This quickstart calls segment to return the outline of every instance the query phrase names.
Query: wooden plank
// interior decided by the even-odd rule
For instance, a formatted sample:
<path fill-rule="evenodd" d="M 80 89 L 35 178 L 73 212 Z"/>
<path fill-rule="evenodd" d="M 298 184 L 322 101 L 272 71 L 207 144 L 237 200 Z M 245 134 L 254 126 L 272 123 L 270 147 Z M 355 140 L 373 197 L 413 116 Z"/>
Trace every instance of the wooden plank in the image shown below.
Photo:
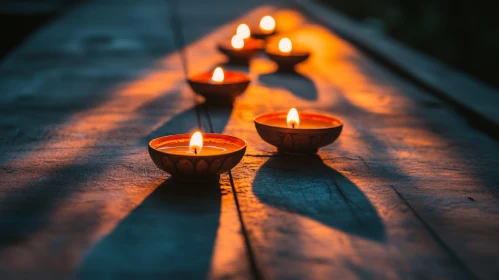
<path fill-rule="evenodd" d="M 138 3 L 131 1 L 92 1 L 72 11 L 33 36 L 1 65 L 0 71 L 11 76 L 1 81 L 0 86 L 7 94 L 0 97 L 2 140 L 0 162 L 0 228 L 0 279 L 38 278 L 45 279 L 76 277 L 81 279 L 136 277 L 251 278 L 251 273 L 233 195 L 227 177 L 223 178 L 218 189 L 209 188 L 197 191 L 172 185 L 167 176 L 152 164 L 146 151 L 147 143 L 151 138 L 172 133 L 186 133 L 198 128 L 192 92 L 186 88 L 178 54 L 174 53 L 167 28 L 164 1 L 150 1 Z M 222 55 L 205 56 L 202 51 L 227 36 L 237 23 L 228 20 L 257 4 L 252 2 L 221 18 L 215 18 L 204 25 L 211 34 L 199 33 L 186 35 L 198 70 L 205 70 L 220 62 Z M 204 131 L 208 131 L 206 115 L 202 115 L 201 124 Z M 267 7 L 247 15 L 251 17 L 267 12 Z M 213 9 L 204 9 L 204 18 L 214 13 Z"/>
<path fill-rule="evenodd" d="M 313 50 L 313 59 L 298 68 L 301 78 L 310 80 L 308 87 L 290 82 L 294 77 L 274 73 L 275 67 L 264 58 L 253 61 L 251 65 L 252 76 L 259 79 L 236 103 L 232 110 L 210 110 L 210 115 L 231 115 L 227 124 L 218 126 L 219 131 L 243 137 L 250 142 L 247 157 L 232 173 L 243 218 L 258 267 L 264 277 L 272 279 L 377 278 L 400 279 L 436 278 L 465 279 L 472 278 L 493 279 L 497 272 L 498 231 L 497 180 L 494 170 L 499 156 L 496 142 L 470 128 L 450 107 L 395 76 L 357 51 L 326 29 L 304 20 L 305 26 L 289 34 L 293 41 L 305 43 Z M 255 132 L 252 120 L 255 115 L 273 110 L 287 110 L 291 105 L 303 110 L 325 111 L 338 116 L 346 123 L 344 131 L 338 142 L 320 151 L 319 157 L 305 158 L 280 157 L 272 154 L 276 150 L 262 141 Z M 473 202 L 468 196 L 479 199 L 480 203 Z"/>

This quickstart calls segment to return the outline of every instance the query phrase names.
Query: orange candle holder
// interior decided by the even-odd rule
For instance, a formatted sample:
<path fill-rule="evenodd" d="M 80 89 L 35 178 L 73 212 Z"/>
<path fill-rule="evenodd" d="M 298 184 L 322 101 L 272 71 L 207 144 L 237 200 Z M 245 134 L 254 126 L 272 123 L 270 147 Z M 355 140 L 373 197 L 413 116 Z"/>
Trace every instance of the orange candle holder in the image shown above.
<path fill-rule="evenodd" d="M 190 86 L 194 92 L 202 96 L 210 103 L 232 103 L 234 99 L 245 91 L 249 85 L 251 79 L 245 74 L 240 72 L 230 71 L 222 72 L 222 80 L 214 81 L 213 79 L 215 72 L 207 72 L 191 76 L 187 80 Z"/>
<path fill-rule="evenodd" d="M 230 41 L 221 42 L 217 46 L 218 50 L 222 53 L 229 58 L 229 62 L 237 64 L 248 64 L 252 57 L 253 57 L 260 51 L 264 49 L 264 43 L 260 40 L 250 39 L 244 39 L 244 47 L 240 49 L 235 49 Z"/>
<path fill-rule="evenodd" d="M 240 162 L 245 153 L 247 145 L 246 141 L 237 137 L 219 134 L 205 133 L 203 136 L 203 144 L 198 153 L 193 152 L 189 142 L 193 139 L 190 134 L 184 134 L 165 136 L 154 139 L 149 142 L 149 154 L 152 160 L 158 168 L 172 175 L 175 180 L 186 181 L 204 181 L 219 180 L 220 175 L 231 170 Z"/>
<path fill-rule="evenodd" d="M 334 142 L 341 134 L 343 127 L 343 122 L 339 119 L 328 115 L 308 112 L 300 112 L 299 117 L 300 125 L 294 128 L 289 126 L 288 118 L 290 113 L 284 112 L 275 112 L 260 115 L 255 118 L 254 121 L 257 132 L 264 141 L 276 147 L 279 153 L 304 154 L 312 154 L 317 153 L 319 148 L 326 146 Z"/>
<path fill-rule="evenodd" d="M 278 45 L 274 44 L 269 44 L 265 51 L 268 57 L 278 65 L 280 70 L 288 71 L 292 71 L 296 65 L 306 60 L 310 57 L 310 52 L 305 48 L 301 46 L 293 46 L 292 42 L 287 38 L 282 38 Z"/>

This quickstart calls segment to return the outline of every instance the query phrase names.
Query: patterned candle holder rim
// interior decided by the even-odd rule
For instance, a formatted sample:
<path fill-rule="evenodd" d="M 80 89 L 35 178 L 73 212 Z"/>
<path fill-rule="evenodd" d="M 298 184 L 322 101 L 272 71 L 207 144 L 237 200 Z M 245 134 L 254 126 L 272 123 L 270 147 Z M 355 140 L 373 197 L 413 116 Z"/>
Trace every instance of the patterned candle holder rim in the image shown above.
<path fill-rule="evenodd" d="M 242 72 L 234 71 L 229 71 L 224 69 L 224 76 L 225 74 L 224 81 L 219 83 L 215 82 L 211 82 L 210 83 L 213 71 L 209 71 L 192 75 L 187 78 L 187 81 L 201 84 L 214 85 L 232 85 L 248 83 L 250 82 L 249 76 Z"/>
<path fill-rule="evenodd" d="M 327 127 L 317 128 L 287 128 L 289 127 L 271 125 L 264 122 L 264 120 L 271 119 L 282 118 L 286 123 L 286 119 L 288 112 L 284 111 L 280 111 L 278 112 L 274 112 L 261 114 L 255 117 L 254 120 L 255 123 L 262 126 L 273 129 L 292 129 L 298 132 L 311 132 L 326 131 L 335 128 L 342 127 L 344 122 L 340 119 L 331 115 L 322 113 L 318 113 L 302 111 L 299 112 L 300 119 L 304 118 L 309 117 L 331 121 L 331 126 Z"/>
<path fill-rule="evenodd" d="M 163 146 L 168 143 L 185 143 L 189 144 L 190 139 L 192 136 L 192 134 L 177 134 L 173 135 L 163 136 L 153 139 L 149 143 L 149 147 L 162 154 L 167 155 L 171 155 L 191 157 L 204 158 L 210 158 L 215 156 L 224 155 L 228 155 L 239 152 L 247 147 L 248 143 L 246 140 L 233 136 L 229 135 L 214 133 L 203 133 L 203 139 L 204 145 L 206 142 L 215 143 L 228 143 L 233 144 L 238 148 L 236 149 L 209 155 L 195 155 L 172 153 L 167 152 L 167 150 L 161 150 L 157 148 Z"/>

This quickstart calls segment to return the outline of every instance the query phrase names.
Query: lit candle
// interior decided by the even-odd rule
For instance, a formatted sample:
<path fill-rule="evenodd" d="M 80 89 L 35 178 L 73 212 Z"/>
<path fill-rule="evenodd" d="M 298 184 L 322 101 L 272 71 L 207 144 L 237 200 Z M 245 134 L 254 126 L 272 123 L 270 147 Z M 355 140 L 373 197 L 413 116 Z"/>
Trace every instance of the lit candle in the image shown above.
<path fill-rule="evenodd" d="M 278 148 L 278 151 L 288 153 L 296 153 L 307 154 L 316 153 L 319 148 L 333 143 L 339 136 L 343 128 L 343 124 L 341 120 L 337 118 L 323 114 L 304 112 L 299 113 L 294 107 L 288 112 L 283 112 L 269 113 L 258 116 L 254 119 L 256 129 L 261 138 L 268 143 Z"/>
<path fill-rule="evenodd" d="M 190 76 L 187 80 L 193 91 L 205 98 L 207 102 L 213 102 L 217 104 L 231 104 L 235 98 L 244 92 L 250 83 L 249 77 L 244 73 L 233 71 L 225 71 L 220 67 L 216 67 L 216 70 L 197 74 Z M 237 51 L 231 48 L 235 52 L 241 52 L 244 50 Z"/>
<path fill-rule="evenodd" d="M 222 68 L 220 67 L 215 67 L 217 68 L 213 71 L 212 78 L 211 78 L 213 82 L 218 83 L 222 83 L 224 80 L 224 72 Z"/>
<path fill-rule="evenodd" d="M 300 123 L 299 115 L 297 110 L 294 108 L 292 108 L 288 113 L 286 121 L 287 121 L 287 126 L 291 128 L 298 128 Z"/>
<path fill-rule="evenodd" d="M 276 23 L 275 22 L 274 18 L 272 16 L 266 15 L 268 16 L 264 16 L 260 21 L 259 27 L 260 27 L 261 32 L 264 33 L 268 34 L 274 32 Z"/>
<path fill-rule="evenodd" d="M 279 50 L 283 53 L 288 54 L 292 51 L 292 43 L 290 39 L 288 38 L 282 38 L 279 42 L 278 46 Z"/>
<path fill-rule="evenodd" d="M 243 49 L 245 44 L 244 40 L 242 36 L 236 34 L 232 37 L 231 42 L 232 47 L 237 50 Z"/>
<path fill-rule="evenodd" d="M 193 135 L 185 134 L 165 136 L 154 139 L 149 143 L 149 153 L 156 166 L 170 174 L 175 178 L 182 180 L 193 181 L 218 179 L 220 174 L 228 171 L 238 164 L 244 155 L 247 145 L 245 140 L 233 136 L 218 134 L 202 134 L 196 131 Z"/>
<path fill-rule="evenodd" d="M 250 29 L 247 24 L 241 24 L 237 27 L 236 34 L 242 37 L 244 39 L 248 39 L 251 35 Z"/>
<path fill-rule="evenodd" d="M 269 58 L 278 64 L 280 70 L 293 71 L 295 66 L 296 65 L 308 59 L 310 55 L 309 51 L 300 46 L 293 46 L 293 44 L 289 38 L 283 38 L 278 41 L 277 48 L 275 44 L 269 44 L 265 51 Z"/>
<path fill-rule="evenodd" d="M 197 131 L 192 136 L 190 140 L 189 147 L 189 151 L 192 152 L 197 155 L 197 154 L 201 152 L 203 145 L 203 138 L 201 132 Z"/>

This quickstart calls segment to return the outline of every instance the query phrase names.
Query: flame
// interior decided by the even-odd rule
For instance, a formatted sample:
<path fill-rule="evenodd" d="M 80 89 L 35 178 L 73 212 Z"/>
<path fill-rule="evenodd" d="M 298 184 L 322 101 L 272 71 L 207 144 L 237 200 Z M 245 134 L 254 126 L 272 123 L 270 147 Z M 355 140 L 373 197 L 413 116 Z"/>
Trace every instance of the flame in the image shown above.
<path fill-rule="evenodd" d="M 292 49 L 292 43 L 290 39 L 288 38 L 282 38 L 279 42 L 279 43 L 278 47 L 281 52 L 286 53 L 290 53 Z"/>
<path fill-rule="evenodd" d="M 236 35 L 233 36 L 231 40 L 231 44 L 234 49 L 242 49 L 244 46 L 244 38 L 243 40 L 242 36 L 236 34 Z"/>
<path fill-rule="evenodd" d="M 212 80 L 216 82 L 223 82 L 224 80 L 224 72 L 222 68 L 221 67 L 217 67 L 214 71 L 212 76 Z"/>
<path fill-rule="evenodd" d="M 298 128 L 300 123 L 299 115 L 297 110 L 295 108 L 291 108 L 287 116 L 287 124 L 289 128 Z"/>
<path fill-rule="evenodd" d="M 276 23 L 275 22 L 274 18 L 271 16 L 267 15 L 262 18 L 260 22 L 260 30 L 266 33 L 270 33 L 270 32 L 274 31 Z"/>
<path fill-rule="evenodd" d="M 193 153 L 198 154 L 200 153 L 203 146 L 203 137 L 201 133 L 202 132 L 196 131 L 192 136 L 190 140 L 189 149 L 189 151 Z"/>
<path fill-rule="evenodd" d="M 250 29 L 247 24 L 241 24 L 237 27 L 236 34 L 238 35 L 244 39 L 245 39 L 249 38 L 251 34 Z"/>

